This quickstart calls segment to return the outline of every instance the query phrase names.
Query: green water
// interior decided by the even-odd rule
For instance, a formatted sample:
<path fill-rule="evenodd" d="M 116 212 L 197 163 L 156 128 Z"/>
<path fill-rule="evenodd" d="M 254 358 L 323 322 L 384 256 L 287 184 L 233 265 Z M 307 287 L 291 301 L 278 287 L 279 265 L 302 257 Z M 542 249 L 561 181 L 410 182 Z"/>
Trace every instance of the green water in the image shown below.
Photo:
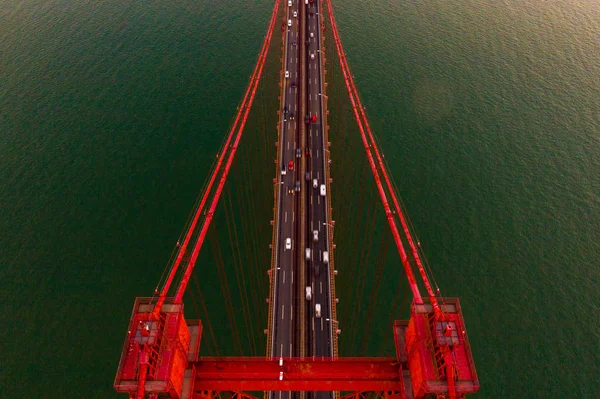
<path fill-rule="evenodd" d="M 359 91 L 442 293 L 461 299 L 482 388 L 476 398 L 595 397 L 600 387 L 600 268 L 598 263 L 600 230 L 600 9 L 594 1 L 545 2 L 512 0 L 497 2 L 459 1 L 402 2 L 334 1 L 340 32 Z M 116 3 L 6 0 L 0 4 L 0 299 L 0 387 L 5 397 L 123 397 L 113 392 L 112 383 L 134 297 L 151 295 L 231 122 L 258 54 L 270 15 L 271 1 L 233 1 Z M 336 230 L 341 355 L 358 354 L 364 339 L 366 353 L 379 354 L 381 340 L 392 340 L 385 327 L 400 275 L 393 247 L 383 238 L 388 233 L 372 190 L 371 178 L 353 132 L 348 105 L 340 99 L 344 89 L 334 83 L 339 74 L 330 63 L 334 215 Z M 243 334 L 245 353 L 264 351 L 266 276 L 269 254 L 275 126 L 276 85 L 264 83 L 248 125 L 247 154 L 236 160 L 230 191 L 235 215 L 255 239 L 238 259 L 249 259 L 246 292 L 252 294 L 253 336 Z M 223 309 L 218 276 L 210 266 L 212 255 L 207 246 L 197 275 L 221 353 L 237 353 L 227 346 L 232 329 Z M 379 245 L 390 245 L 375 310 L 386 319 L 365 332 L 364 325 L 369 283 L 360 290 L 356 277 L 364 264 L 376 265 Z M 225 247 L 229 232 L 223 222 L 215 236 Z M 228 273 L 234 304 L 237 291 L 234 274 Z M 265 76 L 277 77 L 277 59 Z"/>

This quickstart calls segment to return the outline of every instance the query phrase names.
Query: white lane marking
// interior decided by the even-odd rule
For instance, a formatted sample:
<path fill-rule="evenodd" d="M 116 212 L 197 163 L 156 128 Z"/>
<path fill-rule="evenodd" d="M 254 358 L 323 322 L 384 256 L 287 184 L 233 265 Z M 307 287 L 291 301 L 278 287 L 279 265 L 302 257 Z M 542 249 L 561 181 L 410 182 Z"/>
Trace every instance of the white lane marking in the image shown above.
<path fill-rule="evenodd" d="M 291 276 L 291 283 L 293 286 L 294 278 L 294 272 L 292 269 Z"/>
<path fill-rule="evenodd" d="M 294 223 L 295 219 L 295 212 L 293 211 L 292 223 Z"/>
<path fill-rule="evenodd" d="M 320 173 L 321 172 L 317 171 L 317 179 L 321 178 L 320 177 Z"/>
<path fill-rule="evenodd" d="M 317 158 L 319 158 L 319 151 L 317 148 Z"/>
<path fill-rule="evenodd" d="M 321 222 L 320 221 L 318 222 L 319 232 L 321 231 Z"/>
<path fill-rule="evenodd" d="M 287 148 L 289 151 L 290 147 L 290 143 L 288 140 L 287 144 Z"/>
<path fill-rule="evenodd" d="M 314 230 L 313 227 L 313 222 L 311 219 L 311 231 Z M 312 200 L 312 197 L 311 198 Z"/>
<path fill-rule="evenodd" d="M 323 293 L 323 289 L 322 282 L 320 282 L 320 293 Z"/>
<path fill-rule="evenodd" d="M 282 305 L 282 320 L 284 320 L 284 305 Z"/>
<path fill-rule="evenodd" d="M 283 284 L 285 284 L 285 270 L 283 270 Z"/>
<path fill-rule="evenodd" d="M 287 222 L 287 210 L 285 213 L 284 222 Z"/>
<path fill-rule="evenodd" d="M 290 343 L 290 351 L 289 356 L 292 357 L 292 343 Z"/>
<path fill-rule="evenodd" d="M 290 307 L 290 319 L 293 320 L 293 308 L 291 304 Z"/>
<path fill-rule="evenodd" d="M 315 327 L 314 329 L 314 316 L 312 319 L 312 329 L 314 332 Z"/>
<path fill-rule="evenodd" d="M 283 344 L 281 344 L 280 355 L 281 357 L 283 354 Z M 281 392 L 280 393 L 281 395 Z"/>
<path fill-rule="evenodd" d="M 318 202 L 319 206 L 320 204 L 320 196 L 317 196 Z"/>
<path fill-rule="evenodd" d="M 311 195 L 311 205 L 313 205 L 313 198 Z"/>
<path fill-rule="evenodd" d="M 323 320 L 321 317 L 321 329 L 323 332 Z"/>

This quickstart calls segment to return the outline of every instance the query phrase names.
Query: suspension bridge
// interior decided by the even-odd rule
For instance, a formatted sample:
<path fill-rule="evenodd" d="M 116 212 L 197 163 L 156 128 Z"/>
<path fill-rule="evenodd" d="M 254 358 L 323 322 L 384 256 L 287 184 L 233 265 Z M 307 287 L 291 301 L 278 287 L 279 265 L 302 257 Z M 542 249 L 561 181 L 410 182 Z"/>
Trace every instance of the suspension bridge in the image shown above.
<path fill-rule="evenodd" d="M 330 0 L 276 0 L 258 59 L 238 111 L 192 214 L 153 295 L 135 300 L 114 384 L 115 389 L 137 399 L 176 398 L 212 399 L 218 397 L 254 398 L 261 390 L 268 399 L 323 399 L 381 397 L 389 399 L 420 398 L 462 398 L 478 390 L 479 384 L 459 300 L 442 296 L 423 257 L 419 242 L 415 240 L 382 152 L 370 127 L 345 55 Z M 279 79 L 279 104 L 276 148 L 271 249 L 271 262 L 268 268 L 269 288 L 265 356 L 258 356 L 256 346 L 243 344 L 238 336 L 232 344 L 243 356 L 220 356 L 211 321 L 185 318 L 184 295 L 190 281 L 198 283 L 193 272 L 212 222 L 242 137 L 262 77 L 271 43 L 278 26 L 281 31 L 282 58 Z M 363 148 L 412 299 L 407 311 L 408 320 L 395 320 L 396 299 L 389 315 L 393 322 L 389 337 L 395 348 L 393 357 L 374 357 L 357 356 L 339 357 L 338 339 L 342 331 L 337 308 L 334 231 L 337 227 L 332 215 L 331 143 L 329 139 L 326 34 L 333 46 Z M 241 293 L 245 329 L 256 339 L 249 314 L 249 303 L 257 304 L 256 292 L 251 290 L 251 301 L 245 292 Z M 223 302 L 233 330 L 238 330 L 233 314 L 235 306 L 230 297 Z M 217 356 L 199 356 L 201 342 L 211 342 Z M 245 282 L 244 265 L 236 265 L 236 280 Z M 256 278 L 247 270 L 249 285 L 256 287 Z M 221 278 L 222 289 L 229 291 L 226 278 Z M 383 271 L 378 267 L 377 281 L 380 285 Z M 212 243 L 213 250 L 221 255 L 219 244 Z"/>

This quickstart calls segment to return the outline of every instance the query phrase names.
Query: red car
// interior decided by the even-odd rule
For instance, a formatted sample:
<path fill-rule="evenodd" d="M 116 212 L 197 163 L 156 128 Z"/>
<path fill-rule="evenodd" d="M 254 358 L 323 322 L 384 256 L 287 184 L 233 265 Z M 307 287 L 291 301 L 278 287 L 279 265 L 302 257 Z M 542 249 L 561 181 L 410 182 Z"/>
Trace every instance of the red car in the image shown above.
<path fill-rule="evenodd" d="M 312 116 L 312 122 L 316 122 L 317 120 L 317 115 L 316 114 Z"/>
<path fill-rule="evenodd" d="M 291 159 L 288 164 L 288 168 L 290 171 L 294 169 L 294 163 Z"/>

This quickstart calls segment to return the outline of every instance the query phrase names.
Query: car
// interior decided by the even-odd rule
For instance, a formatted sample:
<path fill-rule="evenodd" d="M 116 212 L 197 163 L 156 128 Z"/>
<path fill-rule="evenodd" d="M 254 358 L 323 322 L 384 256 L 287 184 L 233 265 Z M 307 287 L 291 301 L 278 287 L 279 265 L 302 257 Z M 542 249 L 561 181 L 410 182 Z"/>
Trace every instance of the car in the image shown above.
<path fill-rule="evenodd" d="M 318 264 L 315 263 L 314 268 L 314 275 L 315 277 L 319 277 L 320 273 L 320 270 Z"/>
<path fill-rule="evenodd" d="M 315 306 L 315 316 L 318 318 L 322 317 L 321 316 L 321 305 L 317 303 Z"/>
<path fill-rule="evenodd" d="M 285 165 L 283 165 L 281 171 L 281 175 L 286 175 L 287 171 L 286 170 Z"/>
<path fill-rule="evenodd" d="M 305 179 L 306 181 L 310 181 L 310 172 L 306 172 L 305 175 Z"/>
<path fill-rule="evenodd" d="M 328 252 L 326 251 L 324 251 L 323 254 L 323 262 L 326 264 L 330 263 L 329 262 Z"/>
<path fill-rule="evenodd" d="M 290 18 L 288 21 L 288 27 L 291 27 L 292 26 L 292 22 Z"/>
<path fill-rule="evenodd" d="M 310 286 L 307 286 L 306 289 L 306 300 L 310 301 L 312 297 L 312 290 Z"/>
<path fill-rule="evenodd" d="M 296 88 L 296 84 L 294 80 L 292 83 L 291 81 L 291 88 Z"/>
<path fill-rule="evenodd" d="M 301 158 L 302 154 L 301 155 L 301 150 L 302 149 L 298 148 L 296 150 L 296 156 L 297 158 Z"/>
<path fill-rule="evenodd" d="M 317 188 L 318 186 L 318 181 L 317 179 L 313 179 L 313 188 Z"/>
<path fill-rule="evenodd" d="M 290 185 L 289 187 L 288 185 L 288 194 L 294 194 L 294 187 Z"/>
<path fill-rule="evenodd" d="M 294 164 L 293 160 L 290 160 L 288 163 L 288 168 L 290 171 L 294 170 Z"/>
<path fill-rule="evenodd" d="M 289 76 L 289 71 L 285 71 L 285 78 L 289 78 L 290 74 Z"/>
<path fill-rule="evenodd" d="M 292 0 L 288 0 L 288 6 L 291 7 L 292 5 Z"/>
<path fill-rule="evenodd" d="M 305 122 L 307 124 L 309 124 L 311 119 L 309 114 L 307 117 L 306 115 Z"/>
<path fill-rule="evenodd" d="M 285 242 L 285 249 L 287 250 L 291 249 L 291 238 L 287 238 Z"/>
<path fill-rule="evenodd" d="M 297 181 L 295 186 L 295 190 L 298 192 L 300 192 L 301 187 L 300 185 L 300 181 Z"/>
<path fill-rule="evenodd" d="M 314 53 L 311 53 L 310 55 L 310 59 L 313 60 L 315 60 L 315 56 Z"/>
<path fill-rule="evenodd" d="M 311 32 L 310 35 L 311 38 L 314 38 L 314 32 Z"/>
<path fill-rule="evenodd" d="M 319 234 L 318 230 L 313 230 L 313 240 L 314 242 L 318 242 L 318 232 Z"/>
<path fill-rule="evenodd" d="M 317 122 L 317 116 L 315 113 L 312 117 L 311 121 L 313 122 Z"/>
<path fill-rule="evenodd" d="M 310 248 L 306 248 L 305 251 L 305 255 L 306 261 L 310 261 L 311 259 L 311 250 Z"/>
<path fill-rule="evenodd" d="M 308 3 L 309 5 L 308 0 L 305 0 L 305 4 L 307 5 Z"/>
<path fill-rule="evenodd" d="M 293 13 L 293 17 L 296 18 L 297 16 L 297 11 L 294 11 Z"/>
<path fill-rule="evenodd" d="M 311 155 L 311 151 L 310 148 L 307 147 L 305 151 L 306 156 L 310 156 Z"/>
<path fill-rule="evenodd" d="M 326 188 L 325 184 L 321 184 L 320 189 L 320 195 L 322 196 L 326 196 Z"/>
<path fill-rule="evenodd" d="M 296 46 L 296 41 L 293 41 L 292 44 L 294 46 Z"/>
<path fill-rule="evenodd" d="M 292 120 L 292 122 L 295 118 L 293 111 L 291 114 L 290 112 L 290 120 Z"/>
<path fill-rule="evenodd" d="M 286 104 L 283 109 L 285 115 L 288 111 L 288 108 Z"/>

